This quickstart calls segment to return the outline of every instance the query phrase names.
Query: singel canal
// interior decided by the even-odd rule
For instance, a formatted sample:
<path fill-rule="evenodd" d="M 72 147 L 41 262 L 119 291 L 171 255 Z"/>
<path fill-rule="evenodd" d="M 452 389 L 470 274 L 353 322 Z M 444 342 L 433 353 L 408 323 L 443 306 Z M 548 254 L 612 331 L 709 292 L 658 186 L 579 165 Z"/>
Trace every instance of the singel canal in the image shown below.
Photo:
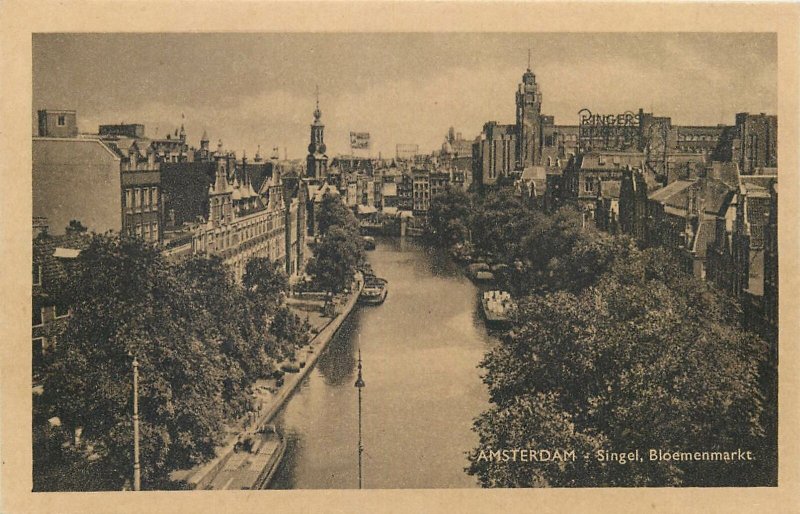
<path fill-rule="evenodd" d="M 389 295 L 382 306 L 357 306 L 304 382 L 274 422 L 288 438 L 288 449 L 271 486 L 278 489 L 358 488 L 358 434 L 356 368 L 359 340 L 362 354 L 364 382 L 362 411 L 363 429 L 363 488 L 452 488 L 477 487 L 476 478 L 466 474 L 466 452 L 477 445 L 477 437 L 471 429 L 473 419 L 488 407 L 488 397 L 477 367 L 491 341 L 477 309 L 477 290 L 445 252 L 430 250 L 411 239 L 379 238 L 376 250 L 367 253 L 375 274 L 388 279 Z"/>

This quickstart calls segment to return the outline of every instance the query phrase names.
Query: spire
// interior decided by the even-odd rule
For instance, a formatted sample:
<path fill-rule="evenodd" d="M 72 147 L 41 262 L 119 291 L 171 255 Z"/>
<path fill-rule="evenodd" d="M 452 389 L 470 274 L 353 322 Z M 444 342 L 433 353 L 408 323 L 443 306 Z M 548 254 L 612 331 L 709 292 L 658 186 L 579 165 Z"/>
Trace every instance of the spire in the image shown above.
<path fill-rule="evenodd" d="M 201 142 L 209 142 L 207 131 L 204 128 L 204 131 L 202 135 Z"/>
<path fill-rule="evenodd" d="M 316 106 L 313 114 L 315 119 L 315 121 L 319 121 L 321 117 L 321 112 L 319 106 L 319 88 L 317 84 L 316 89 Z"/>
<path fill-rule="evenodd" d="M 530 71 L 531 71 L 531 50 L 532 49 L 528 48 L 528 61 L 527 70 Z"/>

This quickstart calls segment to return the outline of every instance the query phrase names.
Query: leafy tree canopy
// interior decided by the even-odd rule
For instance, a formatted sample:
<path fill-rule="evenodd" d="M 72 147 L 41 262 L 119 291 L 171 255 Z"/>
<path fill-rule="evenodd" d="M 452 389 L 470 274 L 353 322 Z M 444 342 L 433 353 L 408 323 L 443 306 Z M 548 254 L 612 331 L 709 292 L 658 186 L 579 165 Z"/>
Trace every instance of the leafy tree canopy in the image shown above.
<path fill-rule="evenodd" d="M 34 452 L 42 458 L 34 465 L 47 467 L 60 461 L 85 464 L 83 472 L 92 478 L 81 483 L 82 489 L 120 489 L 130 475 L 132 467 L 132 356 L 136 356 L 140 365 L 139 397 L 143 488 L 165 484 L 169 471 L 191 466 L 212 456 L 215 445 L 221 441 L 225 421 L 242 414 L 249 404 L 247 384 L 270 366 L 268 335 L 255 323 L 243 289 L 234 283 L 219 259 L 194 258 L 176 267 L 168 264 L 157 250 L 135 239 L 94 235 L 80 256 L 70 280 L 72 314 L 56 346 L 53 362 L 44 375 L 44 394 L 36 406 L 35 419 L 60 418 L 66 435 L 81 427 L 84 441 L 98 457 L 89 465 L 86 460 L 40 448 Z M 43 479 L 35 484 L 37 490 L 57 489 L 63 486 Z"/>
<path fill-rule="evenodd" d="M 680 274 L 670 258 L 657 266 L 660 251 L 639 253 L 623 239 L 613 242 L 602 240 L 575 242 L 574 254 L 563 258 L 563 266 L 577 277 L 568 290 L 521 298 L 514 326 L 501 344 L 489 351 L 483 364 L 493 406 L 474 424 L 482 444 L 471 453 L 469 472 L 478 476 L 483 485 L 522 486 L 542 485 L 583 486 L 751 485 L 764 482 L 763 461 L 722 464 L 718 462 L 662 462 L 602 463 L 595 458 L 596 450 L 624 451 L 657 448 L 673 451 L 724 451 L 737 448 L 763 449 L 762 405 L 759 390 L 759 364 L 766 356 L 766 346 L 756 337 L 740 329 L 724 309 L 710 308 L 718 303 L 713 292 Z M 491 462 L 480 458 L 480 449 L 495 448 L 574 448 L 579 457 L 573 462 L 538 465 L 533 471 L 516 463 Z M 591 285 L 581 283 L 581 260 L 604 270 Z M 687 286 L 698 293 L 688 293 L 681 288 Z M 611 254 L 626 256 L 608 260 Z"/>
<path fill-rule="evenodd" d="M 471 197 L 466 193 L 459 189 L 448 187 L 440 194 L 433 196 L 428 212 L 426 234 L 434 244 L 446 247 L 466 241 L 469 235 L 469 225 L 471 213 Z"/>
<path fill-rule="evenodd" d="M 242 278 L 242 283 L 253 299 L 256 305 L 260 307 L 260 313 L 264 315 L 273 313 L 282 300 L 282 296 L 288 289 L 288 279 L 283 268 L 266 257 L 253 257 L 246 262 L 245 273 Z"/>
<path fill-rule="evenodd" d="M 351 282 L 356 268 L 363 260 L 363 243 L 360 237 L 352 232 L 337 226 L 332 226 L 314 248 L 314 256 L 307 265 L 307 269 L 318 286 L 325 290 L 336 294 L 345 289 Z"/>
<path fill-rule="evenodd" d="M 337 227 L 346 231 L 358 234 L 358 223 L 356 218 L 352 211 L 346 207 L 339 196 L 326 193 L 323 197 L 316 214 L 317 226 L 319 235 L 325 236 L 331 227 Z"/>

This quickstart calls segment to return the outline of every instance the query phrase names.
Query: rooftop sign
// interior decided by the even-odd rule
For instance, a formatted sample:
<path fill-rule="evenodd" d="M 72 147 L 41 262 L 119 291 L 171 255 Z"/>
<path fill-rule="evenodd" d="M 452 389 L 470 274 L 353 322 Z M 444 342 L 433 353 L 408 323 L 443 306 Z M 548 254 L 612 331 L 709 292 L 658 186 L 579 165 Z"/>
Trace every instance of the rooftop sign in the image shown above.
<path fill-rule="evenodd" d="M 587 108 L 579 110 L 579 143 L 582 150 L 621 150 L 633 148 L 639 146 L 640 134 L 639 129 L 641 121 L 639 114 L 628 111 L 617 114 L 594 114 Z"/>

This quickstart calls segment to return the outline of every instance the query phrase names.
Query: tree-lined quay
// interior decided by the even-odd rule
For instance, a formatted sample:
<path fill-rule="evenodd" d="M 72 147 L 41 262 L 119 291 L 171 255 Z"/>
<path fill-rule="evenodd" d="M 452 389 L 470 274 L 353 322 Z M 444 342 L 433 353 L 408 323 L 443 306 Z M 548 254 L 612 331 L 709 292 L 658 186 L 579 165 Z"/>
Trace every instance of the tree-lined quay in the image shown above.
<path fill-rule="evenodd" d="M 159 250 L 137 238 L 91 235 L 73 270 L 56 289 L 61 301 L 71 306 L 71 315 L 55 349 L 42 366 L 42 394 L 34 397 L 34 490 L 117 490 L 131 487 L 133 429 L 130 422 L 132 385 L 128 378 L 134 356 L 140 367 L 139 405 L 142 488 L 165 489 L 183 486 L 168 479 L 172 471 L 191 468 L 215 456 L 215 449 L 254 412 L 253 385 L 259 379 L 281 379 L 280 363 L 296 361 L 298 352 L 313 335 L 312 328 L 285 304 L 290 284 L 280 266 L 265 258 L 251 258 L 240 285 L 218 257 L 195 256 L 178 264 L 170 264 Z M 329 301 L 352 283 L 357 264 L 363 262 L 362 244 L 352 212 L 342 212 L 334 202 L 327 202 L 317 214 L 327 228 L 313 248 L 317 268 L 309 266 L 310 280 L 306 287 L 330 292 Z"/>

